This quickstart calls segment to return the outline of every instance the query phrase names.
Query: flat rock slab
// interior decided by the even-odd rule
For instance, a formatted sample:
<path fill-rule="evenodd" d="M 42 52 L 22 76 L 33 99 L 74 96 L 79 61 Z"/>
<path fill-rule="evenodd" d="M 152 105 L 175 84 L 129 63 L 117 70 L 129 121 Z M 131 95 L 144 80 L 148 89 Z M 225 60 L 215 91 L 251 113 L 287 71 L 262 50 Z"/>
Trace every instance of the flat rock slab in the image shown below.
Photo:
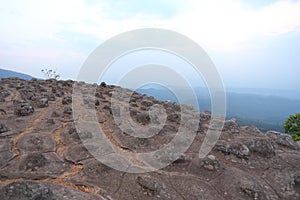
<path fill-rule="evenodd" d="M 12 142 L 8 139 L 0 139 L 0 169 L 9 164 L 8 163 L 8 162 L 13 159 L 16 155 L 16 153 L 15 153 L 11 150 L 12 144 Z"/>
<path fill-rule="evenodd" d="M 28 134 L 18 140 L 20 141 L 17 142 L 17 146 L 21 151 L 26 152 L 54 152 L 56 147 L 56 145 L 55 141 L 51 135 L 46 133 L 41 133 L 34 133 Z"/>
<path fill-rule="evenodd" d="M 9 178 L 9 179 L 24 178 L 31 180 L 36 179 L 55 178 L 64 173 L 70 170 L 71 168 L 69 163 L 65 162 L 54 153 L 31 153 L 22 155 L 21 159 L 16 161 L 11 162 L 8 166 L 0 170 L 0 176 L 1 180 Z"/>
<path fill-rule="evenodd" d="M 76 190 L 70 187 L 48 183 L 39 183 L 27 181 L 22 182 L 17 182 L 9 184 L 5 186 L 0 186 L 0 199 L 3 200 L 46 200 L 84 200 L 82 199 L 91 200 L 100 200 L 105 199 L 100 195 L 93 195 L 85 193 L 81 191 Z"/>

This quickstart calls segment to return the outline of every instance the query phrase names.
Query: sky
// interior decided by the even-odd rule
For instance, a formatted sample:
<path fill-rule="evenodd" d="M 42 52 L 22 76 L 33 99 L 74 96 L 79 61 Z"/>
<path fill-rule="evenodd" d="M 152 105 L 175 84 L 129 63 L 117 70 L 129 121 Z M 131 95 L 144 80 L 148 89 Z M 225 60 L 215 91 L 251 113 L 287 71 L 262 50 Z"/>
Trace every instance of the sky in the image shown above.
<path fill-rule="evenodd" d="M 263 88 L 300 90 L 300 1 L 282 0 L 254 0 L 250 1 L 242 0 L 155 0 L 151 1 L 129 0 L 54 0 L 48 1 L 18 0 L 2 1 L 0 8 L 0 68 L 8 69 L 29 74 L 36 77 L 44 77 L 40 70 L 46 68 L 55 70 L 60 74 L 62 79 L 76 79 L 81 67 L 92 51 L 105 41 L 116 35 L 128 31 L 141 28 L 161 28 L 175 31 L 188 37 L 200 45 L 208 54 L 214 63 L 224 83 L 226 88 Z M 125 60 L 127 65 L 130 59 Z"/>

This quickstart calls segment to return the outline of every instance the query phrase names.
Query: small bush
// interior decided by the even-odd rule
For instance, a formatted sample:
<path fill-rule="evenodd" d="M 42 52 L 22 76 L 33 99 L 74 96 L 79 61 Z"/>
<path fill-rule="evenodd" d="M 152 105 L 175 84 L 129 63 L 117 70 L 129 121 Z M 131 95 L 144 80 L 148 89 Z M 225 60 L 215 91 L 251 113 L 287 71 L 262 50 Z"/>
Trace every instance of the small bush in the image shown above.
<path fill-rule="evenodd" d="M 60 77 L 60 76 L 56 71 L 51 69 L 45 69 L 47 68 L 41 70 L 41 71 L 47 79 L 53 79 L 51 78 L 55 79 L 59 79 Z"/>
<path fill-rule="evenodd" d="M 300 141 L 300 114 L 296 114 L 294 115 L 290 115 L 290 116 L 285 122 L 283 128 L 284 126 L 285 132 L 285 133 L 290 134 L 294 140 L 295 141 Z"/>

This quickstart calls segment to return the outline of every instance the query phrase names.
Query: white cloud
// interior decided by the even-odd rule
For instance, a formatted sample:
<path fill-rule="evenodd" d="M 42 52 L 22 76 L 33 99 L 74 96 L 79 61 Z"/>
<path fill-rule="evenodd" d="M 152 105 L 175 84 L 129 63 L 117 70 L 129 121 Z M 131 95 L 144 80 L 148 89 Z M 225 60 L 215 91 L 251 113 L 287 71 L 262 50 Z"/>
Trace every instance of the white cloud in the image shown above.
<path fill-rule="evenodd" d="M 157 15 L 144 14 L 138 13 L 130 15 L 126 18 L 110 18 L 108 7 L 103 4 L 105 3 L 89 4 L 82 0 L 69 0 L 61 1 L 57 0 L 45 1 L 39 1 L 29 0 L 27 1 L 8 1 L 0 6 L 0 21 L 2 29 L 0 33 L 0 40 L 3 45 L 31 45 L 45 43 L 53 43 L 63 45 L 66 39 L 60 37 L 58 33 L 64 31 L 81 33 L 93 36 L 103 40 L 107 39 L 119 33 L 133 29 L 145 27 L 160 27 L 174 30 L 184 34 L 196 41 L 212 49 L 223 50 L 237 48 L 246 45 L 249 41 L 258 37 L 264 37 L 270 35 L 279 35 L 294 30 L 300 26 L 300 2 L 285 1 L 285 0 L 274 3 L 264 7 L 256 8 L 251 9 L 237 1 L 225 0 L 192 0 L 186 1 L 186 5 L 184 10 L 171 18 L 166 18 L 162 19 Z"/>
<path fill-rule="evenodd" d="M 188 13 L 183 13 L 175 18 L 172 22 L 174 27 L 197 41 L 206 45 L 211 48 L 219 49 L 238 48 L 253 39 L 270 35 L 279 35 L 291 31 L 300 26 L 300 2 L 282 1 L 277 2 L 265 7 L 253 9 L 248 9 L 246 6 L 233 1 L 218 0 L 204 1 L 195 1 L 191 1 L 191 8 Z"/>

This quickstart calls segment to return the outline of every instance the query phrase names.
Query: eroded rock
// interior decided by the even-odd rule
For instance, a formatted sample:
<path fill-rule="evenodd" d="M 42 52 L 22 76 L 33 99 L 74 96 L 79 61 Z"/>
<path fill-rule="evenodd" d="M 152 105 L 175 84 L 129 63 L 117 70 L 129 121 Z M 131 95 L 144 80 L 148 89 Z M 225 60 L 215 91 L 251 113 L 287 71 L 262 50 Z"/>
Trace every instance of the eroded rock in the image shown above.
<path fill-rule="evenodd" d="M 5 125 L 1 123 L 0 126 L 0 134 L 8 131 L 9 130 Z"/>
<path fill-rule="evenodd" d="M 14 101 L 15 109 L 15 114 L 19 116 L 27 116 L 33 113 L 34 113 L 34 109 L 33 105 L 28 102 L 27 102 L 23 100 L 16 100 L 18 101 Z"/>

